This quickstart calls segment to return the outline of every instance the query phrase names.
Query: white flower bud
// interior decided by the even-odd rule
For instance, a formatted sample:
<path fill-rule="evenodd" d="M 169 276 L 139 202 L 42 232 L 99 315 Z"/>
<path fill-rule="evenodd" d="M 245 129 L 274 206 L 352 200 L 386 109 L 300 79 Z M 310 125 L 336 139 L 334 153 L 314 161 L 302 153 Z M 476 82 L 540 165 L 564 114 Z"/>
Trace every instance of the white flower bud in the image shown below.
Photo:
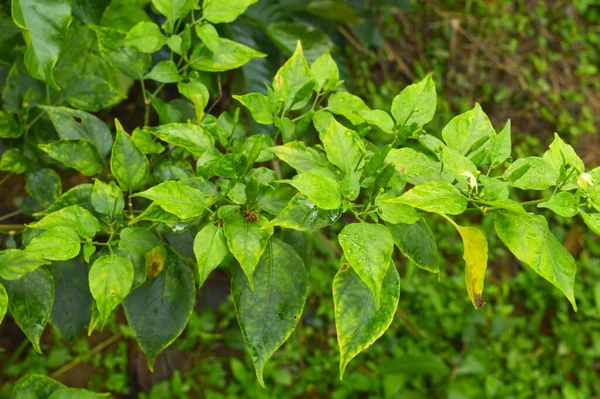
<path fill-rule="evenodd" d="M 577 183 L 580 188 L 585 191 L 586 190 L 590 187 L 594 185 L 593 178 L 589 173 L 581 173 L 577 178 Z"/>
<path fill-rule="evenodd" d="M 470 188 L 474 190 L 477 194 L 478 189 L 477 184 L 477 180 L 475 176 L 471 173 L 467 171 L 464 171 L 460 174 L 465 177 Z"/>

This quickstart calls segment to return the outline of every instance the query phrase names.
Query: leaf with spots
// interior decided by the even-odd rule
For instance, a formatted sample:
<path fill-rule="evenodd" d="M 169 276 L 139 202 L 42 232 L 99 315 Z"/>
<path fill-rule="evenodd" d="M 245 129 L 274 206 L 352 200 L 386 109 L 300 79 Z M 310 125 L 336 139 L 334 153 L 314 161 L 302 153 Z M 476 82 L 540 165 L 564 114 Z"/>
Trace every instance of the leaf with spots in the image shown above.
<path fill-rule="evenodd" d="M 149 172 L 149 164 L 147 159 L 137 146 L 129 135 L 124 130 L 118 120 L 115 120 L 117 135 L 112 150 L 110 162 L 111 170 L 120 186 L 122 190 L 130 192 L 143 186 Z"/>
<path fill-rule="evenodd" d="M 308 276 L 302 260 L 292 247 L 273 237 L 258 264 L 254 276 L 254 290 L 250 287 L 247 277 L 239 265 L 234 265 L 231 291 L 239 322 L 246 346 L 253 360 L 257 377 L 261 385 L 264 386 L 263 371 L 266 362 L 273 354 L 289 337 L 296 327 L 302 314 L 307 296 L 308 284 Z"/>
<path fill-rule="evenodd" d="M 89 287 L 92 295 L 96 301 L 97 308 L 100 316 L 102 327 L 105 324 L 110 314 L 123 300 L 129 292 L 133 283 L 134 273 L 133 265 L 127 258 L 114 254 L 110 254 L 99 258 L 94 262 L 89 272 Z"/>
<path fill-rule="evenodd" d="M 25 250 L 31 254 L 49 260 L 53 260 L 64 261 L 76 257 L 79 253 L 81 248 L 79 234 L 71 228 L 63 226 L 59 226 L 48 229 L 40 235 L 32 239 Z"/>

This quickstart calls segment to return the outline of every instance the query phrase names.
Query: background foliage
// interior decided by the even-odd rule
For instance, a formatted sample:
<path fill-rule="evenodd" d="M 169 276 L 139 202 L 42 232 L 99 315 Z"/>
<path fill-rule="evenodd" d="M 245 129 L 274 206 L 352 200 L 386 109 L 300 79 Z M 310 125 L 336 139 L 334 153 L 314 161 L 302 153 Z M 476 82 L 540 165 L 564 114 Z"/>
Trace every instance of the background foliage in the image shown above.
<path fill-rule="evenodd" d="M 445 255 L 441 277 L 419 271 L 413 263 L 396 259 L 402 279 L 401 303 L 390 330 L 347 369 L 344 383 L 337 380 L 337 348 L 330 283 L 339 267 L 336 239 L 344 220 L 325 234 L 311 237 L 312 259 L 309 270 L 310 290 L 302 322 L 295 334 L 266 366 L 265 377 L 270 389 L 264 390 L 256 383 L 251 360 L 243 345 L 229 293 L 229 274 L 218 269 L 198 294 L 196 308 L 182 337 L 158 358 L 154 375 L 149 373 L 121 311 L 109 317 L 105 331 L 67 344 L 56 331 L 47 331 L 42 339 L 43 358 L 33 352 L 15 324 L 5 322 L 0 328 L 2 393 L 9 398 L 15 380 L 26 372 L 51 375 L 66 384 L 133 397 L 297 397 L 309 395 L 320 397 L 394 397 L 400 393 L 407 397 L 552 397 L 585 398 L 600 395 L 598 381 L 600 285 L 597 281 L 598 237 L 586 231 L 580 221 L 553 216 L 553 232 L 577 258 L 578 267 L 576 293 L 580 312 L 575 314 L 559 292 L 511 257 L 493 234 L 493 226 L 482 225 L 489 240 L 490 263 L 486 287 L 486 305 L 476 313 L 465 297 L 462 267 L 462 244 L 452 227 L 441 219 L 431 225 L 438 240 L 439 249 Z M 225 94 L 212 111 L 216 114 L 236 106 L 230 95 L 262 90 L 279 66 L 293 53 L 297 39 L 302 39 L 307 60 L 311 62 L 329 47 L 346 84 L 375 108 L 389 109 L 393 97 L 405 86 L 433 71 L 438 87 L 438 112 L 430 129 L 441 129 L 453 115 L 471 109 L 475 101 L 481 102 L 496 127 L 508 117 L 513 119 L 514 152 L 519 155 L 543 152 L 555 130 L 579 144 L 587 164 L 598 163 L 596 147 L 598 119 L 598 39 L 599 5 L 593 2 L 543 2 L 539 4 L 472 1 L 466 3 L 382 1 L 366 7 L 362 2 L 311 2 L 309 6 L 291 1 L 260 1 L 221 33 L 269 55 L 244 65 L 242 74 L 223 74 L 204 81 L 214 99 L 221 83 Z M 158 99 L 142 93 L 140 85 L 126 78 L 87 68 L 102 68 L 101 57 L 81 69 L 90 76 L 104 76 L 102 82 L 94 78 L 72 88 L 69 105 L 91 111 L 119 103 L 98 115 L 108 122 L 117 116 L 129 133 L 148 117 L 153 124 L 161 117 L 160 106 L 168 112 L 196 113 L 193 101 L 184 105 L 176 92 L 165 90 Z M 112 1 L 100 23 L 128 31 L 141 20 L 164 22 L 150 4 Z M 24 48 L 19 30 L 11 22 L 9 11 L 3 10 L 0 73 L 4 93 L 10 92 L 9 72 L 13 61 Z M 12 176 L 2 187 L 4 214 L 23 208 L 24 182 Z M 50 121 L 43 119 L 27 133 L 44 143 Z M 105 88 L 104 97 L 90 99 L 81 93 L 93 83 Z M 22 99 L 35 102 L 35 81 L 22 84 L 34 88 L 20 94 Z M 62 71 L 57 63 L 55 80 L 69 80 L 73 71 Z M 17 214 L 7 221 L 16 224 L 30 220 Z M 73 186 L 85 180 L 80 175 L 63 184 Z M 145 98 L 149 98 L 155 110 L 146 115 Z M 3 234 L 4 246 L 11 247 L 11 237 Z M 86 35 L 74 35 L 73 40 L 86 41 Z"/>

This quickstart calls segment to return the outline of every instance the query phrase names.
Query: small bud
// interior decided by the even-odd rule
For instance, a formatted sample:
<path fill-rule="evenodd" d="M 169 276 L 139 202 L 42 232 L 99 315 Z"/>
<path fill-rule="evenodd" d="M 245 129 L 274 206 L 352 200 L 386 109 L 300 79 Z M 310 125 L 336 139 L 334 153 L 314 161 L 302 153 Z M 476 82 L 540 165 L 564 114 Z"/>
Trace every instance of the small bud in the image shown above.
<path fill-rule="evenodd" d="M 577 183 L 580 188 L 585 191 L 586 190 L 590 187 L 594 185 L 593 178 L 589 173 L 581 173 L 577 178 Z"/>
<path fill-rule="evenodd" d="M 471 173 L 467 171 L 464 171 L 460 174 L 465 177 L 470 188 L 474 190 L 477 194 L 478 191 L 477 180 L 475 176 Z"/>

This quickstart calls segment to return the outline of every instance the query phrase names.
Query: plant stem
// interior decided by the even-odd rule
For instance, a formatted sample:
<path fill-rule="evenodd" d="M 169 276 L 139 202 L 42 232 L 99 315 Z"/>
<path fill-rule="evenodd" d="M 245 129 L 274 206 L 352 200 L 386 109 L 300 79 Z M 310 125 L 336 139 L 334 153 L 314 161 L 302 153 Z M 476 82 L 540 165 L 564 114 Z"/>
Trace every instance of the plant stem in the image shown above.
<path fill-rule="evenodd" d="M 12 212 L 2 216 L 0 216 L 0 221 L 5 220 L 17 215 L 21 214 L 22 212 L 21 210 L 17 210 L 17 211 Z"/>
<path fill-rule="evenodd" d="M 91 349 L 87 357 L 90 358 L 103 350 L 117 341 L 123 337 L 120 333 L 116 335 L 112 336 L 107 339 Z M 83 361 L 80 359 L 75 359 L 68 363 L 54 372 L 50 376 L 51 378 L 56 379 L 76 366 Z"/>
<path fill-rule="evenodd" d="M 7 224 L 5 225 L 0 225 L 0 233 L 2 233 L 19 232 L 23 230 L 25 226 L 24 225 L 16 224 Z"/>
<path fill-rule="evenodd" d="M 14 174 L 11 172 L 9 173 L 1 179 L 0 180 L 0 186 L 1 186 Z"/>

